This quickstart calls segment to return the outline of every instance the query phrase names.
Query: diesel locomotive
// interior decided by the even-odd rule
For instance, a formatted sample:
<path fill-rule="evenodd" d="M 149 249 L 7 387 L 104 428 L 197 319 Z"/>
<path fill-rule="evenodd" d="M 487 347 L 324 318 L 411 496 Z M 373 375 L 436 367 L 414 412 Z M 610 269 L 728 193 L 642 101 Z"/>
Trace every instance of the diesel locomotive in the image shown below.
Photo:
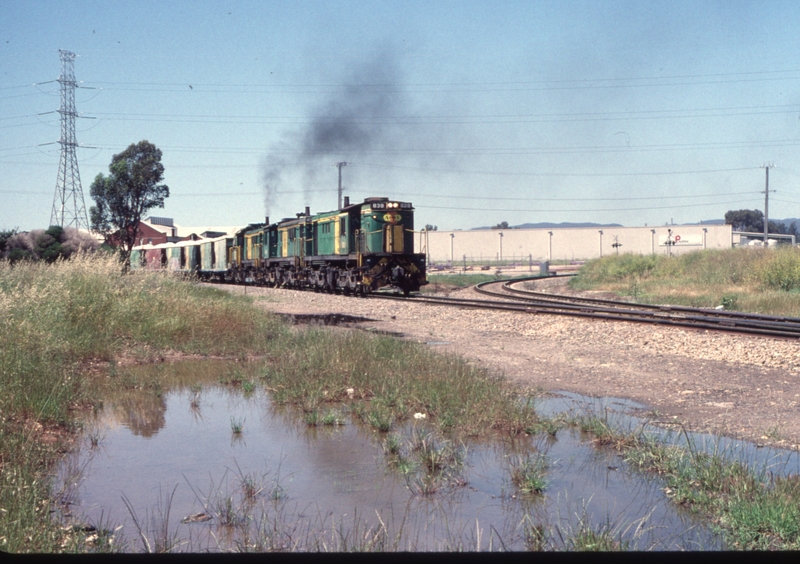
<path fill-rule="evenodd" d="M 342 209 L 311 215 L 309 209 L 275 223 L 253 223 L 233 233 L 210 238 L 135 247 L 131 254 L 131 269 L 163 269 L 194 274 L 204 280 L 275 287 L 304 288 L 364 295 L 382 288 L 390 288 L 406 294 L 417 291 L 426 283 L 425 253 L 413 253 L 414 210 L 411 203 L 397 201 L 384 197 L 372 197 L 352 206 L 346 197 Z"/>

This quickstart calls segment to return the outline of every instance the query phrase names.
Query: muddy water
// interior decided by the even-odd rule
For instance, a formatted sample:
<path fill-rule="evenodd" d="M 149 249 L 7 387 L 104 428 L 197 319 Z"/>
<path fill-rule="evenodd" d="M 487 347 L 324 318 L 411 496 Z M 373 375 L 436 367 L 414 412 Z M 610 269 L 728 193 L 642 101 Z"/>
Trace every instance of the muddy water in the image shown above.
<path fill-rule="evenodd" d="M 586 528 L 609 530 L 636 549 L 721 549 L 720 540 L 690 516 L 668 503 L 658 482 L 627 471 L 624 462 L 614 454 L 594 448 L 573 431 L 560 430 L 555 438 L 532 437 L 515 441 L 498 438 L 468 444 L 460 478 L 430 495 L 420 495 L 409 480 L 389 463 L 380 442 L 386 437 L 351 420 L 338 427 L 308 427 L 296 409 L 272 405 L 264 389 L 251 390 L 217 384 L 220 375 L 238 371 L 247 379 L 255 366 L 206 361 L 138 367 L 135 377 L 121 373 L 114 377 L 160 384 L 106 396 L 103 407 L 88 424 L 84 447 L 62 466 L 58 480 L 67 486 L 64 497 L 72 520 L 121 528 L 117 535 L 131 552 L 167 544 L 180 551 L 263 549 L 338 550 L 357 548 L 389 550 L 526 550 L 526 528 L 541 525 L 556 547 Z M 549 465 L 545 494 L 536 496 L 520 495 L 510 480 L 509 456 L 537 451 L 545 454 Z M 259 491 L 253 496 L 244 495 L 249 482 Z"/>

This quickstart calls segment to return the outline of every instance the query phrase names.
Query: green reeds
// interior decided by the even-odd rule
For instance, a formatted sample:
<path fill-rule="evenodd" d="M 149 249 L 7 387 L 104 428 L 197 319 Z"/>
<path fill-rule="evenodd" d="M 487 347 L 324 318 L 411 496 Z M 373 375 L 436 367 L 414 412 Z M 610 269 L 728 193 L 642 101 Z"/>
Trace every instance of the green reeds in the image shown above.
<path fill-rule="evenodd" d="M 231 417 L 230 421 L 232 434 L 239 435 L 242 433 L 245 421 L 245 420 L 237 418 Z"/>
<path fill-rule="evenodd" d="M 411 420 L 416 413 L 424 415 L 429 423 L 441 429 L 450 429 L 470 435 L 481 435 L 492 429 L 500 429 L 515 433 L 538 431 L 539 419 L 531 405 L 521 401 L 525 396 L 516 392 L 501 379 L 459 357 L 442 355 L 419 344 L 357 332 L 342 333 L 308 328 L 274 341 L 269 363 L 263 368 L 262 378 L 273 401 L 277 403 L 293 403 L 308 411 L 318 410 L 322 403 L 346 403 L 355 415 L 380 431 L 387 432 L 396 425 Z"/>
<path fill-rule="evenodd" d="M 510 473 L 512 482 L 522 494 L 539 494 L 543 492 L 547 484 L 545 477 L 548 469 L 548 465 L 546 457 L 539 453 L 524 455 L 514 455 L 509 458 Z"/>
<path fill-rule="evenodd" d="M 777 476 L 765 469 L 752 468 L 738 458 L 736 453 L 714 450 L 710 451 L 699 449 L 685 432 L 686 446 L 665 443 L 642 431 L 626 432 L 618 431 L 603 417 L 592 423 L 590 415 L 580 428 L 589 433 L 599 432 L 598 444 L 612 446 L 621 453 L 629 467 L 657 475 L 665 482 L 664 493 L 675 503 L 709 516 L 712 522 L 724 532 L 726 540 L 731 547 L 750 550 L 778 549 L 783 550 L 800 548 L 800 479 L 795 475 L 787 477 Z"/>
<path fill-rule="evenodd" d="M 439 434 L 417 427 L 407 437 L 397 433 L 388 434 L 382 443 L 389 465 L 405 477 L 407 488 L 416 495 L 427 496 L 433 495 L 443 489 L 465 486 L 467 482 L 462 473 L 464 460 L 466 456 L 466 446 L 446 439 Z"/>

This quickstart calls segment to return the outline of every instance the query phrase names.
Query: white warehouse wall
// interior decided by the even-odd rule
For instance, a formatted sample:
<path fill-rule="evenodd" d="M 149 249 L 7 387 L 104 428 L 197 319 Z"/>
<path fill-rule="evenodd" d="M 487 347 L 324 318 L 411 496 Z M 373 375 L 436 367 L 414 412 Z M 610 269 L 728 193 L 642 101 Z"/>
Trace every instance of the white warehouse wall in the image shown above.
<path fill-rule="evenodd" d="M 430 262 L 444 263 L 455 259 L 456 263 L 463 260 L 465 254 L 468 261 L 495 261 L 499 260 L 502 245 L 502 260 L 528 261 L 531 256 L 533 261 L 558 260 L 585 260 L 616 253 L 657 254 L 678 254 L 705 249 L 726 249 L 732 246 L 732 227 L 728 225 L 697 225 L 677 226 L 673 225 L 660 227 L 625 227 L 529 229 L 508 229 L 415 232 L 415 252 L 427 253 Z M 666 245 L 669 238 L 674 245 Z"/>

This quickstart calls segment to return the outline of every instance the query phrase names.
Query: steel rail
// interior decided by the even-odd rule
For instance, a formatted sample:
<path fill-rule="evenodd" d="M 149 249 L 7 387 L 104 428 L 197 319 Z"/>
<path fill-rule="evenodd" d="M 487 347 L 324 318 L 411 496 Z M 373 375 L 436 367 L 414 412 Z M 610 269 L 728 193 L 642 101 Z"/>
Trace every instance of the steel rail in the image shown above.
<path fill-rule="evenodd" d="M 787 323 L 800 325 L 800 318 L 763 314 L 695 308 L 687 306 L 671 305 L 641 304 L 617 300 L 572 296 L 563 296 L 542 292 L 514 288 L 513 285 L 521 282 L 541 280 L 541 277 L 531 277 L 529 278 L 485 282 L 476 286 L 476 291 L 488 295 L 509 298 L 503 294 L 491 291 L 484 287 L 492 284 L 503 283 L 503 289 L 510 293 L 529 297 L 524 299 L 533 299 L 545 301 L 556 301 L 561 302 L 568 301 L 595 304 L 604 304 L 614 307 L 631 307 L 644 310 L 654 310 L 666 312 L 685 312 L 691 314 L 701 313 L 708 316 L 731 318 L 736 320 L 743 319 L 750 319 L 771 322 Z"/>
<path fill-rule="evenodd" d="M 661 306 L 654 308 L 638 308 L 638 304 L 632 304 L 628 302 L 614 302 L 606 299 L 603 303 L 613 302 L 618 307 L 609 307 L 598 305 L 573 305 L 575 300 L 559 300 L 548 293 L 549 298 L 513 298 L 523 302 L 544 306 L 587 309 L 598 312 L 616 313 L 648 317 L 668 317 L 674 319 L 682 319 L 688 322 L 704 322 L 719 325 L 723 327 L 737 326 L 767 329 L 772 329 L 786 333 L 795 333 L 800 334 L 800 325 L 795 318 L 771 318 L 767 316 L 753 317 L 745 314 L 738 316 L 734 315 L 722 316 L 719 312 L 699 309 L 683 308 L 675 313 L 669 306 Z M 491 292 L 484 292 L 491 295 L 508 299 L 507 295 Z M 730 314 L 735 312 L 724 312 Z"/>
<path fill-rule="evenodd" d="M 502 302 L 495 300 L 484 300 L 443 297 L 415 296 L 410 300 L 435 305 L 441 305 L 537 314 L 547 314 L 615 321 L 623 321 L 699 329 L 795 339 L 800 338 L 800 328 L 791 324 L 780 326 L 765 326 L 746 320 L 737 321 L 717 317 L 689 316 L 682 314 L 674 315 L 660 311 L 625 310 L 587 305 L 579 305 L 561 302 L 542 302 L 527 300 L 523 302 L 504 296 L 512 301 Z M 410 299 L 384 294 L 368 294 L 368 298 L 403 300 Z"/>
<path fill-rule="evenodd" d="M 629 302 L 591 298 L 574 298 L 569 296 L 562 299 L 552 294 L 535 293 L 523 290 L 510 289 L 510 284 L 518 281 L 496 281 L 481 284 L 482 288 L 476 290 L 485 294 L 508 299 L 506 294 L 487 290 L 484 286 L 501 283 L 506 291 L 513 291 L 514 299 L 519 299 L 527 303 L 534 303 L 538 305 L 549 304 L 559 307 L 569 307 L 561 304 L 576 302 L 585 302 L 591 304 L 590 310 L 600 312 L 618 312 L 636 316 L 663 316 L 675 319 L 683 319 L 695 323 L 712 323 L 726 329 L 733 326 L 772 330 L 791 335 L 800 333 L 800 319 L 796 318 L 737 312 L 710 310 L 683 306 L 661 306 L 649 304 L 633 304 Z M 517 294 L 534 294 L 534 297 L 517 298 Z M 614 307 L 607 307 L 593 304 L 608 304 Z"/>

